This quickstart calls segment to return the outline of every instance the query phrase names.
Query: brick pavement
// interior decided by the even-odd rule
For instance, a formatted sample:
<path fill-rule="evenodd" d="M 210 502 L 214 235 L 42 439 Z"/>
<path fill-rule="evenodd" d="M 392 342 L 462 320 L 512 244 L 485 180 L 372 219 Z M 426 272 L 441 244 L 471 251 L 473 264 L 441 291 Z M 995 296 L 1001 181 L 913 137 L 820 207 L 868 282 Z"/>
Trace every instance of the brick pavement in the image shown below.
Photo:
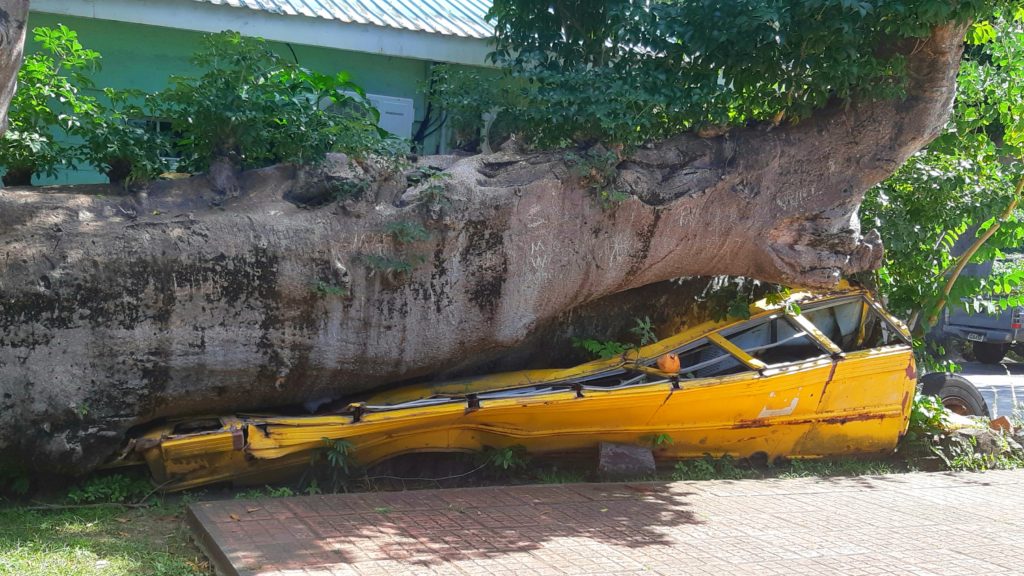
<path fill-rule="evenodd" d="M 193 503 L 189 508 L 189 523 L 223 574 L 293 576 L 440 574 L 493 576 L 604 575 L 660 574 L 665 575 L 791 575 L 820 574 L 1007 575 L 1024 573 L 1024 471 L 978 473 L 924 473 L 852 478 L 525 486 L 355 494 Z"/>

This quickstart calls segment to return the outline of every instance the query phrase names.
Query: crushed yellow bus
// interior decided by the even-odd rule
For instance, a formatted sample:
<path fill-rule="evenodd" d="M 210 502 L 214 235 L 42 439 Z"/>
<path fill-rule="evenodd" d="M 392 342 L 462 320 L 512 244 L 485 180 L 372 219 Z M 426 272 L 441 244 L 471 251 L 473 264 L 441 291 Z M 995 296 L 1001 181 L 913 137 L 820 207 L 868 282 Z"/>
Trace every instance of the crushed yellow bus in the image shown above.
<path fill-rule="evenodd" d="M 167 490 L 179 490 L 222 481 L 254 481 L 272 473 L 308 466 L 313 454 L 324 446 L 324 439 L 348 441 L 355 461 L 366 466 L 406 453 L 468 451 L 523 445 L 532 454 L 588 449 L 604 441 L 649 445 L 653 437 L 672 439 L 658 443 L 656 457 L 666 459 L 712 456 L 818 457 L 891 451 L 906 428 L 917 379 L 908 331 L 864 291 L 845 290 L 833 293 L 796 295 L 786 304 L 755 303 L 749 319 L 702 323 L 671 337 L 611 359 L 589 362 L 572 368 L 511 372 L 442 383 L 425 383 L 380 392 L 326 414 L 295 416 L 243 414 L 177 420 L 161 424 L 130 440 L 118 464 L 148 463 L 156 482 Z M 673 368 L 669 373 L 658 368 L 658 359 L 673 354 L 678 358 L 660 365 Z"/>

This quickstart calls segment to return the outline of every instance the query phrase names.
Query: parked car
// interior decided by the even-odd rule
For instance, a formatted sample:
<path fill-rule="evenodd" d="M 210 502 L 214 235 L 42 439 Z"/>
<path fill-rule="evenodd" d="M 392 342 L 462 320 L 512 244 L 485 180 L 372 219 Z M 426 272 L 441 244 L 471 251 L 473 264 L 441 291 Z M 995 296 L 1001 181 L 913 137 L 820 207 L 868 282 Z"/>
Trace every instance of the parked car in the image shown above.
<path fill-rule="evenodd" d="M 969 311 L 962 308 L 951 311 L 948 307 L 943 311 L 938 329 L 944 337 L 951 337 L 970 342 L 976 359 L 980 362 L 988 364 L 999 364 L 1012 348 L 1019 354 L 1024 354 L 1024 306 L 1008 307 L 994 313 Z"/>
<path fill-rule="evenodd" d="M 938 324 L 933 330 L 933 337 L 948 344 L 950 338 L 971 343 L 975 358 L 980 362 L 988 364 L 999 364 L 1012 348 L 1019 354 L 1024 353 L 1024 306 L 1012 306 L 997 310 L 994 306 L 992 311 L 978 311 L 965 306 L 947 306 L 942 312 Z M 968 265 L 963 274 L 985 278 L 991 274 L 996 263 L 991 261 L 986 263 Z M 1011 258 L 1018 259 L 1019 255 Z"/>
<path fill-rule="evenodd" d="M 505 373 L 441 383 L 423 383 L 367 395 L 314 415 L 242 414 L 182 419 L 160 423 L 132 438 L 117 464 L 148 463 L 157 484 L 171 491 L 227 480 L 255 483 L 273 473 L 306 467 L 326 442 L 345 441 L 355 461 L 366 466 L 406 453 L 468 451 L 521 445 L 534 454 L 593 449 L 602 441 L 649 445 L 657 437 L 656 457 L 666 459 L 728 454 L 737 457 L 813 457 L 891 452 L 906 429 L 918 378 L 907 330 L 864 291 L 847 289 L 833 293 L 795 296 L 800 308 L 761 301 L 751 308 L 750 319 L 702 323 L 658 342 L 606 360 L 596 360 L 572 368 Z"/>

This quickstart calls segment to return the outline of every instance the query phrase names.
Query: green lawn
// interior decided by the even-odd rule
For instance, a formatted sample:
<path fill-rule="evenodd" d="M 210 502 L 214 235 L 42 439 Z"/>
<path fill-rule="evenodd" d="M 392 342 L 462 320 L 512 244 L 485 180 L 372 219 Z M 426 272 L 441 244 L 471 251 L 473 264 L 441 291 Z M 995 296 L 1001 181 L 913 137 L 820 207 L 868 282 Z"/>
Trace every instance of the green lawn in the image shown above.
<path fill-rule="evenodd" d="M 188 532 L 183 522 L 182 505 L 172 506 L 156 506 L 142 509 L 94 508 L 54 511 L 38 511 L 21 508 L 0 509 L 0 576 L 67 576 L 88 575 L 163 576 L 208 575 L 212 573 L 205 559 L 188 538 Z"/>

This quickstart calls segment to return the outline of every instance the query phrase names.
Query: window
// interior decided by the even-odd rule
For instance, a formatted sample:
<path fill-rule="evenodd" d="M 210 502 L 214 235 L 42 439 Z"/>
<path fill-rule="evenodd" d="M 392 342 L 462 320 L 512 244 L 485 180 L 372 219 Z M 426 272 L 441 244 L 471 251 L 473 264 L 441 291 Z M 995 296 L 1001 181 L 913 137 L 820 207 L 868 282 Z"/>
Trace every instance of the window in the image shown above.
<path fill-rule="evenodd" d="M 846 352 L 857 350 L 857 342 L 864 306 L 864 302 L 859 298 L 851 300 L 830 303 L 826 306 L 804 311 L 803 316 L 828 338 Z"/>
<path fill-rule="evenodd" d="M 826 303 L 809 310 L 804 310 L 803 316 L 845 352 L 849 352 L 905 343 L 903 337 L 895 327 L 861 297 L 853 299 L 843 299 Z"/>
<path fill-rule="evenodd" d="M 721 376 L 750 370 L 733 356 L 705 339 L 702 339 L 676 353 L 680 360 L 680 376 L 687 378 L 700 378 Z"/>
<path fill-rule="evenodd" d="M 160 151 L 160 156 L 167 162 L 169 170 L 173 172 L 177 170 L 178 164 L 182 156 L 181 150 L 177 147 L 177 142 L 181 138 L 181 134 L 173 129 L 171 121 L 167 119 L 155 118 L 141 118 L 127 121 L 132 125 L 147 131 L 163 136 L 166 147 Z"/>
<path fill-rule="evenodd" d="M 869 308 L 868 314 L 863 326 L 863 338 L 860 344 L 860 349 L 874 348 L 878 347 L 902 344 L 909 344 L 894 326 L 877 312 L 873 308 Z"/>
<path fill-rule="evenodd" d="M 826 351 L 808 334 L 798 328 L 783 316 L 775 316 L 744 327 L 726 337 L 730 342 L 754 358 L 768 365 L 802 361 L 827 355 Z"/>

